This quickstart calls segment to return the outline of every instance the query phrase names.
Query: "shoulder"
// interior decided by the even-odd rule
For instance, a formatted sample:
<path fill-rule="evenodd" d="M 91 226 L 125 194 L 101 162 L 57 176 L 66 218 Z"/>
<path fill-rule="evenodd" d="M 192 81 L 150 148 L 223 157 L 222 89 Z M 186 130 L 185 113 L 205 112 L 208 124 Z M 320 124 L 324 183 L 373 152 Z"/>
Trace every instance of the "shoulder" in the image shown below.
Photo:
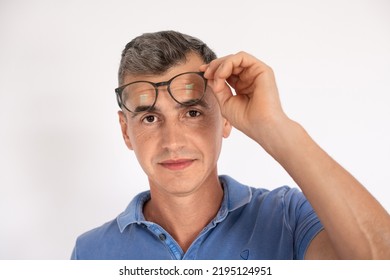
<path fill-rule="evenodd" d="M 90 230 L 82 234 L 76 239 L 76 243 L 72 253 L 72 259 L 94 259 L 98 254 L 97 252 L 101 249 L 100 247 L 108 240 L 112 240 L 115 236 L 120 234 L 119 228 L 117 224 L 116 219 L 114 219 L 108 222 L 107 222 L 100 226 Z"/>
<path fill-rule="evenodd" d="M 282 186 L 271 190 L 266 188 L 249 186 L 241 183 L 226 175 L 221 175 L 220 180 L 225 190 L 228 194 L 228 198 L 230 207 L 237 208 L 241 206 L 252 207 L 250 206 L 272 207 L 281 207 L 279 208 L 291 207 L 291 205 L 297 205 L 305 203 L 306 199 L 303 194 L 299 189 L 286 186 Z"/>
<path fill-rule="evenodd" d="M 90 241 L 88 240 L 97 241 L 103 238 L 108 235 L 119 231 L 118 225 L 116 219 L 113 219 L 103 224 L 102 225 L 89 230 L 80 235 L 77 239 L 79 241 Z"/>
<path fill-rule="evenodd" d="M 98 259 L 102 258 L 109 259 L 112 257 L 118 257 L 116 253 L 131 236 L 133 225 L 141 223 L 143 220 L 142 210 L 143 204 L 150 196 L 149 192 L 142 192 L 133 198 L 125 210 L 115 218 L 103 224 L 80 235 L 77 239 L 72 255 L 72 259 Z M 124 234 L 125 229 L 127 234 Z"/>
<path fill-rule="evenodd" d="M 310 204 L 303 194 L 300 189 L 287 186 L 282 186 L 274 189 L 270 189 L 248 186 L 240 183 L 229 177 L 224 176 L 221 181 L 223 181 L 225 190 L 229 193 L 229 200 L 230 213 L 226 219 L 226 225 L 220 227 L 221 233 L 226 235 L 226 231 L 232 236 L 234 235 L 234 242 L 239 242 L 236 240 L 247 240 L 254 241 L 249 245 L 254 258 L 298 259 L 302 259 L 310 241 L 323 228 Z M 233 235 L 233 227 L 238 234 Z M 273 248 L 265 252 L 264 248 Z M 237 201 L 241 201 L 240 205 Z"/>

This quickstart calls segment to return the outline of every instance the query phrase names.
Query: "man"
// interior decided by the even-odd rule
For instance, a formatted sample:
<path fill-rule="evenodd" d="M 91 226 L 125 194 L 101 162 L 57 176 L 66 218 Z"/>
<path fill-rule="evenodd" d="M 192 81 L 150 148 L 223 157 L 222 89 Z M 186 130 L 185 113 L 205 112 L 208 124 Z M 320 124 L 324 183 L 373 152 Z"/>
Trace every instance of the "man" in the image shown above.
<path fill-rule="evenodd" d="M 119 86 L 116 90 L 119 106 L 119 119 L 124 140 L 128 148 L 134 151 L 140 164 L 148 177 L 150 190 L 135 197 L 126 210 L 114 220 L 79 237 L 72 255 L 73 259 L 332 259 L 390 259 L 390 216 L 377 201 L 346 171 L 331 158 L 316 144 L 299 124 L 288 118 L 282 110 L 272 70 L 256 58 L 244 52 L 216 59 L 215 54 L 200 40 L 177 32 L 169 31 L 141 35 L 130 42 L 123 51 L 119 72 Z M 227 176 L 218 176 L 217 163 L 223 137 L 229 137 L 231 126 L 236 127 L 259 144 L 286 169 L 304 192 L 284 187 L 272 191 L 247 187 Z M 234 95 L 227 83 L 235 90 Z"/>

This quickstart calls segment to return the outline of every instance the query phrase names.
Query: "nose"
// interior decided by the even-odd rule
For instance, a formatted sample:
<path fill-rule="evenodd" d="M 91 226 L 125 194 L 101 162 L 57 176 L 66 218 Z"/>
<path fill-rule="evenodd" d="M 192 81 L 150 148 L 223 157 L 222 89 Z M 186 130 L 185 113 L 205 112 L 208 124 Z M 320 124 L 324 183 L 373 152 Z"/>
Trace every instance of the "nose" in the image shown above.
<path fill-rule="evenodd" d="M 178 119 L 170 119 L 166 118 L 164 122 L 164 124 L 162 128 L 161 140 L 162 148 L 167 150 L 171 152 L 175 152 L 179 151 L 184 148 L 186 144 L 186 140 L 185 129 Z"/>
<path fill-rule="evenodd" d="M 180 117 L 181 112 L 176 103 L 173 99 L 168 92 L 167 87 L 161 86 L 159 89 L 159 96 L 156 102 L 156 107 L 160 109 L 163 113 L 163 121 L 162 125 L 160 129 L 160 139 L 161 147 L 167 150 L 172 153 L 179 151 L 186 145 L 186 138 L 185 134 L 186 128 L 182 121 Z"/>

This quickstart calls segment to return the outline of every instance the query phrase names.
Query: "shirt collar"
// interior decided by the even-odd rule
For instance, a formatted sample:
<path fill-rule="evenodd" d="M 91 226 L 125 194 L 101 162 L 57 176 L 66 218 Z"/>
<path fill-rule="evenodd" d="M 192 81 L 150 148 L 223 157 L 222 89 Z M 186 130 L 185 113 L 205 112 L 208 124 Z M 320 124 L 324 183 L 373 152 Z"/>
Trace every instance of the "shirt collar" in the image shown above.
<path fill-rule="evenodd" d="M 221 207 L 212 223 L 218 223 L 224 220 L 229 213 L 249 203 L 252 197 L 252 193 L 250 188 L 241 184 L 230 177 L 226 175 L 222 175 L 218 177 L 224 189 L 224 197 L 222 202 Z M 139 224 L 148 223 L 145 219 L 143 213 L 143 207 L 144 203 L 150 199 L 150 191 L 146 191 L 135 196 L 128 206 L 125 211 L 120 214 L 117 218 L 117 221 L 120 231 L 123 232 L 125 228 L 129 225 L 134 223 Z"/>

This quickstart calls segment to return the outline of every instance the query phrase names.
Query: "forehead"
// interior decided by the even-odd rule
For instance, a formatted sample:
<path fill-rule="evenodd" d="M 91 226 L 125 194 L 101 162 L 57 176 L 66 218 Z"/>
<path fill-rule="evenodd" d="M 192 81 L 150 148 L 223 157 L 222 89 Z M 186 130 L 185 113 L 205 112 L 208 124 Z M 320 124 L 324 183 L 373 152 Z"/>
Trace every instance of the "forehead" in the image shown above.
<path fill-rule="evenodd" d="M 160 75 L 125 75 L 124 78 L 123 84 L 131 83 L 132 82 L 142 80 L 146 80 L 151 82 L 155 82 L 155 83 L 163 81 L 167 81 L 173 77 L 181 73 L 188 72 L 198 72 L 201 65 L 205 63 L 199 55 L 192 52 L 186 56 L 186 60 L 180 63 L 169 69 L 164 73 Z"/>

